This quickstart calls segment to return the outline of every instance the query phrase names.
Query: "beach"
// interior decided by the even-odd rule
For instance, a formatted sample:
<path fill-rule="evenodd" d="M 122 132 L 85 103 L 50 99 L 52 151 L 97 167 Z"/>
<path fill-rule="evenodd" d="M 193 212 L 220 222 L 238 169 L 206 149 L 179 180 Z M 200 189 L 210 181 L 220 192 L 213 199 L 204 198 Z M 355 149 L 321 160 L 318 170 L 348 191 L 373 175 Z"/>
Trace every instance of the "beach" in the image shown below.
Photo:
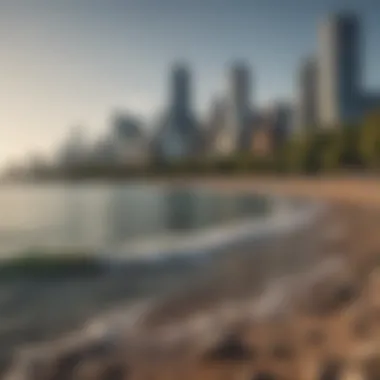
<path fill-rule="evenodd" d="M 32 354 L 27 350 L 15 358 L 11 370 L 4 375 L 6 379 L 127 379 L 258 379 L 333 379 L 343 376 L 368 376 L 369 371 L 377 371 L 380 366 L 380 354 L 378 340 L 380 332 L 379 306 L 376 294 L 380 288 L 380 275 L 378 269 L 380 247 L 380 180 L 351 178 L 265 178 L 206 179 L 174 180 L 171 185 L 201 186 L 228 192 L 249 191 L 316 202 L 324 207 L 315 219 L 295 229 L 255 244 L 255 256 L 250 245 L 245 244 L 223 252 L 207 275 L 201 276 L 185 291 L 180 291 L 137 314 L 134 323 L 123 331 L 99 327 L 98 333 L 80 344 L 68 343 L 52 351 L 51 345 L 34 350 Z M 278 268 L 289 268 L 285 277 Z"/>

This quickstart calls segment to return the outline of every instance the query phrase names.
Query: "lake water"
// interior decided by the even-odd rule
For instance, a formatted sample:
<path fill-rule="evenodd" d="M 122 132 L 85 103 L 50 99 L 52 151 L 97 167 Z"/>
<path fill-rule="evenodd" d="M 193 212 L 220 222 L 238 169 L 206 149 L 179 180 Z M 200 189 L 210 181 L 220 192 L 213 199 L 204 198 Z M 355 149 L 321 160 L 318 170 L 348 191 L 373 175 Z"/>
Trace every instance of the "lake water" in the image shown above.
<path fill-rule="evenodd" d="M 213 264 L 188 258 L 201 256 L 188 255 L 184 257 L 176 254 L 184 244 L 192 254 L 189 241 L 197 246 L 197 235 L 207 236 L 214 233 L 214 241 L 221 242 L 226 236 L 225 229 L 234 228 L 242 222 L 254 220 L 268 214 L 271 206 L 267 198 L 248 195 L 223 195 L 217 192 L 198 189 L 169 188 L 164 186 L 117 184 L 110 185 L 94 184 L 32 185 L 15 186 L 5 185 L 0 188 L 0 254 L 7 257 L 26 253 L 31 250 L 49 253 L 54 246 L 62 254 L 66 249 L 78 248 L 110 257 L 116 252 L 125 258 L 126 265 L 97 275 L 66 275 L 55 278 L 18 276 L 9 278 L 0 278 L 0 363 L 9 359 L 13 351 L 26 343 L 39 342 L 58 337 L 67 332 L 80 327 L 88 321 L 110 311 L 129 309 L 133 305 L 147 299 L 152 300 L 195 283 L 201 278 L 208 277 Z M 135 254 L 147 241 L 150 251 L 160 250 L 166 260 L 131 261 L 130 256 Z M 170 248 L 172 256 L 165 254 L 165 250 Z M 167 245 L 168 241 L 176 243 Z"/>
<path fill-rule="evenodd" d="M 156 244 L 166 238 L 203 231 L 208 228 L 235 223 L 241 220 L 260 216 L 268 212 L 269 205 L 265 198 L 248 195 L 224 195 L 209 191 L 193 189 L 171 189 L 163 186 L 115 184 L 111 185 L 89 184 L 69 185 L 40 185 L 4 186 L 0 187 L 0 254 L 7 255 L 21 253 L 33 249 L 54 247 L 59 249 L 72 248 L 79 248 L 83 250 L 100 250 L 105 253 L 121 249 L 128 254 L 128 247 L 134 247 L 149 240 Z"/>

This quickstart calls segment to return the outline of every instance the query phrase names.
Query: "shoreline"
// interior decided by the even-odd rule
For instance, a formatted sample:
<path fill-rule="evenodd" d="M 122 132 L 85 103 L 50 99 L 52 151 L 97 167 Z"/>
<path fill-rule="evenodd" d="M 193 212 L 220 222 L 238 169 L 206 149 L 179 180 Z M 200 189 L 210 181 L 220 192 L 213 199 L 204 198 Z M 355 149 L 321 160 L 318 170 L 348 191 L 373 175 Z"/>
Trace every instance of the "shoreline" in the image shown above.
<path fill-rule="evenodd" d="M 333 298 L 332 312 L 326 316 L 318 316 L 312 311 L 291 311 L 291 316 L 279 314 L 248 318 L 251 310 L 230 301 L 240 297 L 243 303 L 255 299 L 259 292 L 253 292 L 251 280 L 262 272 L 252 267 L 252 256 L 249 247 L 243 247 L 241 252 L 233 252 L 233 258 L 227 256 L 225 270 L 204 282 L 200 283 L 198 289 L 185 295 L 183 293 L 165 303 L 149 317 L 147 334 L 137 334 L 137 338 L 125 348 L 126 341 L 111 356 L 118 356 L 121 352 L 123 358 L 121 366 L 131 368 L 143 378 L 147 367 L 152 367 L 165 378 L 167 371 L 179 373 L 190 366 L 189 379 L 203 379 L 217 378 L 210 375 L 219 373 L 214 361 L 199 361 L 204 354 L 221 345 L 225 335 L 235 331 L 236 324 L 245 325 L 243 333 L 238 334 L 241 341 L 252 340 L 260 347 L 269 339 L 279 340 L 283 332 L 274 335 L 270 330 L 278 323 L 292 326 L 294 337 L 298 336 L 304 325 L 317 326 L 323 330 L 329 330 L 333 337 L 325 349 L 324 356 L 334 356 L 341 349 L 340 356 L 354 355 L 361 346 L 353 347 L 349 338 L 343 337 L 351 343 L 345 348 L 340 331 L 343 327 L 349 330 L 345 333 L 351 334 L 352 324 L 361 308 L 369 315 L 374 312 L 370 307 L 371 301 L 367 293 L 351 300 L 348 304 L 338 305 L 337 299 Z M 261 247 L 264 252 L 275 252 L 276 261 L 286 252 L 294 252 L 297 247 L 299 257 L 312 250 L 322 264 L 331 260 L 338 264 L 332 280 L 342 277 L 344 281 L 340 283 L 352 285 L 361 289 L 367 285 L 369 272 L 372 268 L 373 250 L 380 248 L 380 241 L 375 235 L 380 223 L 379 213 L 377 208 L 380 204 L 380 195 L 365 197 L 367 184 L 363 183 L 349 186 L 353 182 L 345 182 L 347 191 L 340 195 L 337 191 L 337 186 L 342 190 L 342 182 L 333 181 L 320 184 L 315 181 L 298 180 L 294 182 L 271 179 L 253 181 L 249 180 L 236 180 L 232 183 L 212 180 L 207 182 L 203 180 L 201 186 L 214 186 L 223 191 L 251 190 L 321 201 L 327 204 L 329 209 L 327 217 L 322 217 L 317 226 L 308 231 L 304 231 L 292 237 Z M 172 316 L 179 312 L 178 320 L 183 321 L 196 310 L 206 310 L 211 309 L 210 324 L 207 328 L 206 318 L 196 312 L 197 317 L 189 331 L 190 336 L 184 337 L 177 332 L 185 328 L 175 328 Z M 250 359 L 242 360 L 218 359 L 216 363 L 226 369 L 225 365 L 235 373 L 246 370 L 250 373 L 257 372 L 260 367 Z M 305 347 L 306 353 L 298 356 L 296 362 L 280 364 L 281 376 L 292 368 L 294 376 L 305 370 L 305 365 L 296 364 L 300 358 L 309 358 L 314 364 L 322 362 L 321 353 L 310 354 L 309 349 Z M 297 297 L 294 293 L 292 297 L 298 309 L 300 303 L 310 303 L 310 288 L 314 284 L 294 286 L 296 291 L 304 290 L 303 301 L 296 301 Z M 261 339 L 251 336 L 257 324 L 263 329 L 267 324 L 271 326 Z M 162 351 L 162 355 L 153 360 L 146 352 L 152 349 Z M 214 338 L 207 339 L 202 329 L 210 330 L 210 326 L 215 326 Z M 266 364 L 267 371 L 276 372 L 279 364 L 272 360 L 270 365 Z M 157 325 L 163 328 L 156 341 L 152 337 Z M 380 189 L 380 181 L 372 181 L 372 189 Z M 217 308 L 218 302 L 227 307 L 224 313 Z M 233 321 L 223 323 L 223 314 L 231 317 Z M 342 328 L 330 330 L 341 320 Z M 320 281 L 323 275 L 319 273 L 314 281 Z M 174 352 L 178 345 L 185 351 Z M 285 290 L 280 281 L 276 288 Z M 366 207 L 372 203 L 371 215 Z M 181 185 L 182 180 L 169 183 Z M 376 350 L 372 347 L 369 351 L 372 355 Z M 367 239 L 363 240 L 363 233 L 367 233 Z M 289 300 L 285 300 L 285 306 L 289 307 Z M 313 303 L 305 308 L 316 307 Z M 173 360 L 179 363 L 173 367 Z M 326 290 L 328 295 L 333 287 Z M 297 345 L 291 338 L 292 345 Z"/>
<path fill-rule="evenodd" d="M 229 176 L 222 175 L 184 176 L 155 177 L 151 178 L 97 179 L 80 180 L 76 181 L 60 180 L 0 183 L 0 186 L 22 186 L 49 185 L 53 186 L 70 185 L 80 186 L 97 184 L 102 185 L 126 183 L 154 185 L 165 187 L 172 186 L 199 186 L 206 188 L 222 190 L 227 192 L 238 190 L 251 192 L 257 189 L 261 192 L 270 192 L 274 194 L 286 195 L 308 199 L 312 199 L 343 202 L 348 202 L 354 204 L 365 204 L 380 205 L 380 176 L 375 174 L 329 174 L 304 176 L 294 175 L 246 175 L 237 173 Z M 340 189 L 345 189 L 344 193 Z M 363 194 L 368 195 L 363 198 Z"/>
<path fill-rule="evenodd" d="M 349 176 L 313 176 L 308 177 L 290 176 L 269 176 L 239 176 L 207 178 L 183 178 L 173 179 L 166 183 L 177 185 L 189 185 L 193 184 L 205 187 L 216 188 L 220 190 L 228 192 L 235 191 L 255 191 L 266 194 L 268 193 L 283 196 L 289 196 L 297 198 L 302 198 L 306 200 L 315 200 L 331 202 L 346 203 L 360 205 L 380 206 L 380 176 L 363 177 Z M 165 181 L 159 181 L 156 183 L 165 184 Z M 155 181 L 150 182 L 148 179 L 145 183 L 154 183 Z"/>
<path fill-rule="evenodd" d="M 36 351 L 44 341 L 53 339 L 49 345 L 50 349 L 61 342 L 59 336 L 63 336 L 65 331 L 72 331 L 75 326 L 86 328 L 88 324 L 97 324 L 100 330 L 107 331 L 123 327 L 120 321 L 123 315 L 129 325 L 129 310 L 116 302 L 111 308 L 101 293 L 117 294 L 120 302 L 130 304 L 129 308 L 134 308 L 134 301 L 139 301 L 139 296 L 134 300 L 129 289 L 130 285 L 134 289 L 134 280 L 139 273 L 142 280 L 154 283 L 162 288 L 155 290 L 158 294 L 151 305 L 163 302 L 172 297 L 172 293 L 183 295 L 199 279 L 206 287 L 210 287 L 208 268 L 215 266 L 214 271 L 218 273 L 219 256 L 230 254 L 233 250 L 250 251 L 265 238 L 289 233 L 307 220 L 314 216 L 310 215 L 319 211 L 316 205 L 295 204 L 282 199 L 276 200 L 273 212 L 231 225 L 221 226 L 202 234 L 204 239 L 200 241 L 192 236 L 188 240 L 192 245 L 182 247 L 183 254 L 174 256 L 167 253 L 161 257 L 144 257 L 140 260 L 120 260 L 116 257 L 110 258 L 114 265 L 108 264 L 105 273 L 97 264 L 95 273 L 82 279 L 77 272 L 73 277 L 57 279 L 51 276 L 46 276 L 35 283 L 27 284 L 29 298 L 27 303 L 35 302 L 37 305 L 32 314 L 40 315 L 39 319 L 29 322 L 27 315 L 31 312 L 30 307 L 20 306 L 20 313 L 26 317 L 23 323 L 21 321 L 14 332 L 10 326 L 6 334 L 8 351 L 14 346 L 17 353 L 19 344 L 24 345 L 20 340 L 25 333 L 27 346 L 35 340 Z M 66 313 L 59 303 L 47 300 L 45 287 L 49 287 L 49 293 L 55 292 L 58 298 L 65 299 L 66 306 L 79 309 Z M 122 314 L 116 319 L 120 327 L 116 327 L 102 319 L 102 307 L 106 308 L 106 313 Z M 67 288 L 74 292 L 80 303 L 86 303 L 93 316 L 80 305 L 76 307 L 69 296 Z M 95 297 L 89 293 L 91 287 L 100 294 Z M 169 278 L 159 282 L 158 278 L 166 274 Z M 164 290 L 171 282 L 175 290 Z M 48 314 L 55 322 L 50 322 L 47 318 Z M 164 264 L 174 268 L 163 269 Z M 37 279 L 32 272 L 30 280 Z M 43 308 L 48 308 L 52 310 L 44 313 Z M 41 262 L 41 256 L 37 256 L 37 262 Z M 75 290 L 75 283 L 80 289 Z M 3 323 L 8 323 L 9 316 Z M 157 263 L 159 268 L 153 269 Z M 40 294 L 36 294 L 35 287 Z M 81 265 L 82 270 L 87 268 Z M 122 291 L 125 291 L 123 300 Z M 90 298 L 83 299 L 86 295 Z M 30 336 L 31 342 L 27 342 Z M 97 307 L 95 300 L 99 303 Z M 90 260 L 91 264 L 96 264 Z M 163 274 L 159 275 L 160 270 Z"/>

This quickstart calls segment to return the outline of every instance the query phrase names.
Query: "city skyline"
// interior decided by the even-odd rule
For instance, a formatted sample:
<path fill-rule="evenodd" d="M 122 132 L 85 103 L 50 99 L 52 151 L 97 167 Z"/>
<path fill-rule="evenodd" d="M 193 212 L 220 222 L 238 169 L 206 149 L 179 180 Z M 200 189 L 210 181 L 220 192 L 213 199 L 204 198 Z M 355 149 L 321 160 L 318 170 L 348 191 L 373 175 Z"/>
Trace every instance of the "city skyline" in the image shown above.
<path fill-rule="evenodd" d="M 211 0 L 208 7 L 200 3 L 176 5 L 173 1 L 161 1 L 163 18 L 155 18 L 151 2 L 111 1 L 109 7 L 94 2 L 92 7 L 84 0 L 78 8 L 71 2 L 56 2 L 56 7 L 43 5 L 43 1 L 36 1 L 34 10 L 23 1 L 13 2 L 2 1 L 3 29 L 0 34 L 7 45 L 0 96 L 8 106 L 0 113 L 1 133 L 0 165 L 4 164 L 5 157 L 16 157 L 27 151 L 46 151 L 45 147 L 56 147 L 71 126 L 81 124 L 95 135 L 103 131 L 112 109 L 125 109 L 149 119 L 161 112 L 169 100 L 165 73 L 170 62 L 179 58 L 190 64 L 193 79 L 195 111 L 205 117 L 213 97 L 225 89 L 226 67 L 234 58 L 248 60 L 253 70 L 255 103 L 261 105 L 271 100 L 295 99 L 295 78 L 300 60 L 317 49 L 317 24 L 325 13 L 352 2 L 331 1 L 317 6 L 302 7 L 302 2 L 288 1 L 280 13 L 279 1 L 257 2 L 253 5 L 241 0 L 235 8 L 228 2 L 221 1 L 219 7 Z M 365 25 L 364 86 L 373 90 L 380 82 L 375 66 L 380 59 L 375 53 L 374 44 L 376 33 L 374 8 L 369 12 L 365 2 L 356 8 Z M 224 25 L 231 25 L 229 33 L 220 31 Z M 297 29 L 290 24 L 298 13 Z M 176 33 L 167 33 L 171 26 L 177 25 Z M 169 16 L 178 16 L 165 28 Z M 130 56 L 121 50 L 123 46 L 130 51 Z M 102 27 L 102 33 L 96 33 L 95 27 Z M 137 47 L 131 42 L 139 36 Z M 45 52 L 54 45 L 55 52 Z M 161 56 L 153 62 L 148 58 Z M 207 27 L 210 33 L 202 35 Z M 154 53 L 148 54 L 150 48 Z"/>

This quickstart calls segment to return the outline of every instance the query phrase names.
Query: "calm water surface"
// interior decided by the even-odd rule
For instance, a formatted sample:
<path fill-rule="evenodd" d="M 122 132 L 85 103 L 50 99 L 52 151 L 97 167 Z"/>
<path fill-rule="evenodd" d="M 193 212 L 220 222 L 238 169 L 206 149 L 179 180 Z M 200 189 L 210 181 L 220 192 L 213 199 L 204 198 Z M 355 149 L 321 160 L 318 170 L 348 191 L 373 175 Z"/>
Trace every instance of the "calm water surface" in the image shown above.
<path fill-rule="evenodd" d="M 0 254 L 23 252 L 29 249 L 48 246 L 61 247 L 85 247 L 100 248 L 114 247 L 156 236 L 163 236 L 196 231 L 238 221 L 244 218 L 265 214 L 268 206 L 265 199 L 247 195 L 225 195 L 202 190 L 171 189 L 152 185 L 96 185 L 92 184 L 80 185 L 42 185 L 6 186 L 0 187 L 0 208 L 2 216 L 0 220 Z"/>

